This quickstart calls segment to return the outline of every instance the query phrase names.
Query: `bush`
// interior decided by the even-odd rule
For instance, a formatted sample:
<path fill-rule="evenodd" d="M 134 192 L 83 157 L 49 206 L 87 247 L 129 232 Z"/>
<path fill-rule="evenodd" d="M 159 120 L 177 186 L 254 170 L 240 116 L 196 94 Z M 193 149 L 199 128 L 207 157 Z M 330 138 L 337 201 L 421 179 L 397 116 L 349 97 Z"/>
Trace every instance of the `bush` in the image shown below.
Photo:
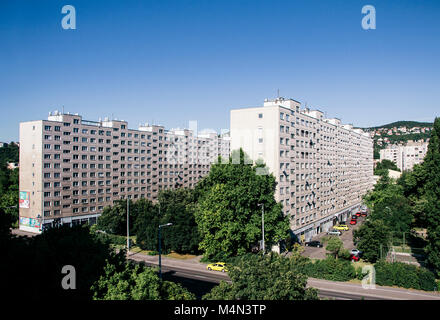
<path fill-rule="evenodd" d="M 97 232 L 96 235 L 97 238 L 105 243 L 108 243 L 114 245 L 126 245 L 127 241 L 127 238 L 123 236 L 116 235 L 107 233 Z M 132 244 L 132 240 L 130 238 L 130 244 Z"/>
<path fill-rule="evenodd" d="M 376 282 L 378 285 L 395 286 L 410 288 L 428 291 L 433 291 L 436 286 L 434 274 L 425 268 L 418 267 L 400 262 L 390 263 L 382 261 L 375 264 L 376 276 Z"/>
<path fill-rule="evenodd" d="M 304 266 L 304 273 L 310 277 L 318 278 L 323 279 L 334 281 L 348 281 L 352 279 L 356 278 L 356 271 L 352 263 L 346 260 L 337 260 L 333 257 L 329 257 L 323 260 L 318 260 L 313 263 L 309 263 Z"/>

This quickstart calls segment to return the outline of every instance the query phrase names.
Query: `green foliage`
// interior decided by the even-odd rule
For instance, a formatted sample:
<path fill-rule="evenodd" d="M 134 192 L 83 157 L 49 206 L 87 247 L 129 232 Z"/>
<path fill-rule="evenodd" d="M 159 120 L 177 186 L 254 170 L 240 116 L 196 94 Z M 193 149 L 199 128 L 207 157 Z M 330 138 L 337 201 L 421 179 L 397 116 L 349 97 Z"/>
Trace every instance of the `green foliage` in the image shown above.
<path fill-rule="evenodd" d="M 344 249 L 342 240 L 338 237 L 330 237 L 327 242 L 326 250 L 330 252 L 333 256 L 336 260 L 343 251 Z"/>
<path fill-rule="evenodd" d="M 0 164 L 4 164 L 8 162 L 18 163 L 19 161 L 19 146 L 13 142 L 10 143 L 0 147 Z"/>
<path fill-rule="evenodd" d="M 11 170 L 7 168 L 5 163 L 0 163 L 0 207 L 4 210 L 5 214 L 9 215 L 11 219 L 10 220 L 11 226 L 17 224 L 18 220 L 18 208 L 19 194 L 18 190 L 19 180 L 19 170 L 18 168 Z M 4 148 L 0 148 L 1 151 Z"/>
<path fill-rule="evenodd" d="M 164 299 L 169 300 L 190 300 L 195 299 L 195 296 L 179 285 L 174 283 L 160 280 L 154 268 L 147 267 L 142 264 L 135 264 L 127 262 L 122 267 L 112 264 L 107 264 L 104 268 L 104 274 L 90 287 L 93 294 L 93 299 L 98 300 L 160 300 Z"/>
<path fill-rule="evenodd" d="M 385 170 L 391 170 L 400 171 L 400 170 L 395 163 L 389 160 L 385 159 L 378 163 L 377 164 L 373 174 L 377 175 L 381 175 L 382 171 Z"/>
<path fill-rule="evenodd" d="M 393 237 L 402 237 L 403 233 L 409 233 L 411 229 L 414 218 L 413 211 L 410 201 L 405 194 L 405 187 L 391 179 L 385 173 L 372 190 L 364 197 L 364 201 L 370 209 L 370 214 L 368 219 L 372 221 L 379 220 L 383 221 L 390 231 Z"/>
<path fill-rule="evenodd" d="M 144 250 L 158 250 L 158 228 L 161 222 L 163 215 L 159 215 L 159 206 L 152 206 L 140 213 L 136 222 L 136 242 L 139 247 Z M 161 231 L 166 231 L 162 235 L 166 234 L 168 227 Z"/>
<path fill-rule="evenodd" d="M 223 260 L 229 257 L 250 252 L 253 247 L 258 246 L 258 242 L 262 238 L 261 229 L 261 218 L 262 212 L 258 204 L 264 203 L 265 242 L 267 247 L 287 237 L 289 228 L 289 222 L 288 217 L 284 217 L 281 205 L 274 200 L 274 192 L 276 184 L 274 175 L 257 175 L 257 170 L 264 170 L 264 164 L 253 165 L 246 162 L 247 155 L 242 150 L 235 151 L 227 164 L 214 164 L 211 168 L 209 175 L 200 181 L 196 188 L 196 194 L 198 198 L 198 205 L 194 213 L 201 237 L 199 248 L 203 251 L 206 258 L 213 260 Z M 237 152 L 239 152 L 240 163 L 232 163 L 232 159 L 235 159 Z"/>
<path fill-rule="evenodd" d="M 162 191 L 159 195 L 159 201 L 161 205 L 161 212 L 163 215 L 161 223 L 172 223 L 173 225 L 165 228 L 163 231 L 166 235 L 163 239 L 165 248 L 180 253 L 198 253 L 198 248 L 200 237 L 194 215 L 196 207 L 193 191 L 186 189 L 178 189 L 174 190 L 168 190 Z"/>
<path fill-rule="evenodd" d="M 411 171 L 404 171 L 401 176 L 398 180 L 397 183 L 402 186 L 404 195 L 407 199 L 413 213 L 414 219 L 414 226 L 423 227 L 427 225 L 425 209 L 426 205 L 425 190 L 425 184 L 427 177 L 427 172 L 423 164 L 416 164 Z"/>
<path fill-rule="evenodd" d="M 261 255 L 249 254 L 234 258 L 231 264 L 227 264 L 228 274 L 232 282 L 231 284 L 222 281 L 219 286 L 214 287 L 211 292 L 205 295 L 202 299 L 225 300 L 317 300 L 317 293 L 316 289 L 306 288 L 307 280 L 307 276 L 297 272 L 297 270 L 291 266 L 291 261 L 272 252 L 264 256 Z"/>
<path fill-rule="evenodd" d="M 367 128 L 368 129 L 377 129 L 384 128 L 389 129 L 395 127 L 405 127 L 409 128 L 420 127 L 432 127 L 433 125 L 433 123 L 428 122 L 408 121 L 397 121 L 395 122 L 380 126 Z"/>
<path fill-rule="evenodd" d="M 126 245 L 127 241 L 126 237 L 107 233 L 100 232 L 96 232 L 96 237 L 103 242 L 112 244 L 113 245 Z"/>
<path fill-rule="evenodd" d="M 411 288 L 429 291 L 433 291 L 436 287 L 435 275 L 430 271 L 424 268 L 399 262 L 391 263 L 380 261 L 374 265 L 376 273 L 376 282 L 378 285 L 397 286 L 407 288 Z"/>
<path fill-rule="evenodd" d="M 348 281 L 352 279 L 356 278 L 356 271 L 353 265 L 350 261 L 346 260 L 336 259 L 332 257 L 327 257 L 326 259 L 320 260 L 306 264 L 304 268 L 304 273 L 310 277 L 324 279 L 334 281 Z"/>
<path fill-rule="evenodd" d="M 353 238 L 354 242 L 359 250 L 363 251 L 363 258 L 366 260 L 374 263 L 380 258 L 381 254 L 381 244 L 383 249 L 382 253 L 385 257 L 387 245 L 390 241 L 391 237 L 390 230 L 382 220 L 368 220 L 363 224 L 361 225 L 359 229 L 353 231 Z"/>
<path fill-rule="evenodd" d="M 434 122 L 434 127 L 432 131 L 427 153 L 425 157 L 423 165 L 425 169 L 426 173 L 425 195 L 426 203 L 425 207 L 427 228 L 427 236 L 428 244 L 427 248 L 428 258 L 428 262 L 440 276 L 440 118 L 436 118 Z"/>
<path fill-rule="evenodd" d="M 195 207 L 193 191 L 185 189 L 163 190 L 159 195 L 159 204 L 154 204 L 146 199 L 141 199 L 135 202 L 129 201 L 130 225 L 130 234 L 137 236 L 137 244 L 141 249 L 148 250 L 158 250 L 158 225 L 171 222 L 173 225 L 162 229 L 162 245 L 165 251 L 174 251 L 180 253 L 198 253 L 199 234 L 194 216 Z M 98 219 L 98 228 L 108 233 L 125 236 L 127 233 L 127 200 L 119 200 L 113 206 L 105 208 L 102 215 Z"/>
<path fill-rule="evenodd" d="M 127 200 L 118 200 L 111 206 L 105 207 L 102 214 L 98 219 L 97 223 L 98 229 L 105 231 L 105 232 L 120 235 L 127 235 Z M 150 201 L 145 199 L 141 199 L 135 202 L 129 200 L 129 221 L 130 233 L 136 233 L 136 222 L 139 215 L 143 210 L 147 210 L 154 205 Z"/>

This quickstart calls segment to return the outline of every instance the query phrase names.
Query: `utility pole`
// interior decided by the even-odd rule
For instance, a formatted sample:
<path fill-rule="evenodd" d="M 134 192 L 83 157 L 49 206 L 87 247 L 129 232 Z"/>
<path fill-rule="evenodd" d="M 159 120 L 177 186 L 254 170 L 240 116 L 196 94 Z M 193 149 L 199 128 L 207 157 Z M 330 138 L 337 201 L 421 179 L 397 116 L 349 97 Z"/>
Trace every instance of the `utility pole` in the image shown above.
<path fill-rule="evenodd" d="M 159 278 L 162 279 L 161 266 L 161 228 L 163 227 L 170 226 L 173 224 L 171 223 L 166 223 L 168 224 L 160 225 L 159 224 L 158 233 L 158 237 L 159 245 L 158 243 L 159 249 Z"/>
<path fill-rule="evenodd" d="M 265 253 L 265 244 L 264 227 L 264 202 L 263 204 L 259 204 L 257 205 L 262 207 L 262 242 L 263 256 Z"/>
<path fill-rule="evenodd" d="M 130 248 L 129 230 L 129 199 L 127 195 L 127 255 L 128 255 Z"/>

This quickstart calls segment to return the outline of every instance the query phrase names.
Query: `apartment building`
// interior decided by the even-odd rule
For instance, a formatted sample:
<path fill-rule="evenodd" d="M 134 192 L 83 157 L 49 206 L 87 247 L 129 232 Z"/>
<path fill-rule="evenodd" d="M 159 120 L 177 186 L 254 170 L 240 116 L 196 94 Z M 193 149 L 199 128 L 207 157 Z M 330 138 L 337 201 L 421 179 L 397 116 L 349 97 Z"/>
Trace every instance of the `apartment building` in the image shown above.
<path fill-rule="evenodd" d="M 414 141 L 410 140 L 404 145 L 389 145 L 384 149 L 380 150 L 380 159 L 381 161 L 385 159 L 389 160 L 395 163 L 396 165 L 402 172 L 406 170 L 411 170 L 415 164 L 422 163 L 428 149 L 429 139 L 426 141 Z"/>
<path fill-rule="evenodd" d="M 211 163 L 217 161 L 218 156 L 229 157 L 229 137 L 211 132 L 197 134 L 194 130 L 184 129 L 167 130 L 161 125 L 141 125 L 137 130 L 128 128 L 128 122 L 120 120 L 87 121 L 77 114 L 53 112 L 46 120 L 31 121 L 20 123 L 20 169 L 19 186 L 20 190 L 19 211 L 19 228 L 31 232 L 40 232 L 42 226 L 49 226 L 53 223 L 70 224 L 95 223 L 105 206 L 112 205 L 116 200 L 145 198 L 156 201 L 160 190 L 184 187 L 191 188 L 203 177 L 208 174 Z"/>
<path fill-rule="evenodd" d="M 362 196 L 373 186 L 373 141 L 368 134 L 359 129 L 354 129 L 352 125 L 343 125 L 339 119 L 326 119 L 320 110 L 302 109 L 300 103 L 292 99 L 278 98 L 274 100 L 265 100 L 264 106 L 230 110 L 230 123 L 231 150 L 242 148 L 254 161 L 263 160 L 271 173 L 275 176 L 277 183 L 275 196 L 283 205 L 284 214 L 290 217 L 291 230 L 303 241 L 308 241 L 316 234 L 327 231 L 338 221 L 346 221 L 361 205 Z"/>

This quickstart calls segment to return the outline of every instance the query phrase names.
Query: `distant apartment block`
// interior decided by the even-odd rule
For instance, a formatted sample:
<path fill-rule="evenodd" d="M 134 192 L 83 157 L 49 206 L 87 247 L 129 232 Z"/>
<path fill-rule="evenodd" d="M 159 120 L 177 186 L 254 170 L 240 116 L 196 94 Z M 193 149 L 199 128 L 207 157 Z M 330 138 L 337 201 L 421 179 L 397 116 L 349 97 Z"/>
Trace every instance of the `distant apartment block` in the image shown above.
<path fill-rule="evenodd" d="M 405 145 L 391 145 L 387 146 L 387 148 L 380 150 L 380 159 L 381 161 L 385 159 L 389 160 L 395 163 L 398 168 L 402 171 L 411 170 L 415 164 L 422 163 L 425 156 L 427 152 L 428 148 L 429 141 L 413 141 L 409 140 Z"/>
<path fill-rule="evenodd" d="M 362 196 L 374 185 L 373 170 L 373 141 L 368 134 L 359 129 L 353 129 L 352 125 L 343 125 L 339 119 L 325 119 L 323 112 L 316 110 L 302 109 L 299 102 L 292 99 L 278 98 L 270 101 L 266 99 L 263 106 L 230 110 L 231 150 L 242 148 L 253 160 L 262 159 L 277 180 L 276 199 L 283 204 L 284 215 L 289 216 L 292 231 L 302 240 L 308 241 L 315 235 L 329 230 L 337 220 L 342 221 L 348 220 L 351 214 L 361 206 Z"/>
<path fill-rule="evenodd" d="M 49 113 L 48 120 L 31 121 L 20 123 L 20 175 L 19 179 L 20 197 L 19 203 L 20 229 L 35 232 L 53 223 L 72 224 L 94 223 L 105 207 L 121 199 L 139 199 L 144 198 L 155 201 L 161 189 L 170 189 L 184 187 L 192 188 L 200 179 L 208 174 L 211 163 L 215 162 L 219 156 L 229 157 L 230 136 L 209 132 L 196 134 L 195 130 L 183 129 L 166 130 L 163 126 L 143 124 L 136 130 L 128 128 L 128 122 L 121 120 L 87 121 L 77 114 Z"/>

